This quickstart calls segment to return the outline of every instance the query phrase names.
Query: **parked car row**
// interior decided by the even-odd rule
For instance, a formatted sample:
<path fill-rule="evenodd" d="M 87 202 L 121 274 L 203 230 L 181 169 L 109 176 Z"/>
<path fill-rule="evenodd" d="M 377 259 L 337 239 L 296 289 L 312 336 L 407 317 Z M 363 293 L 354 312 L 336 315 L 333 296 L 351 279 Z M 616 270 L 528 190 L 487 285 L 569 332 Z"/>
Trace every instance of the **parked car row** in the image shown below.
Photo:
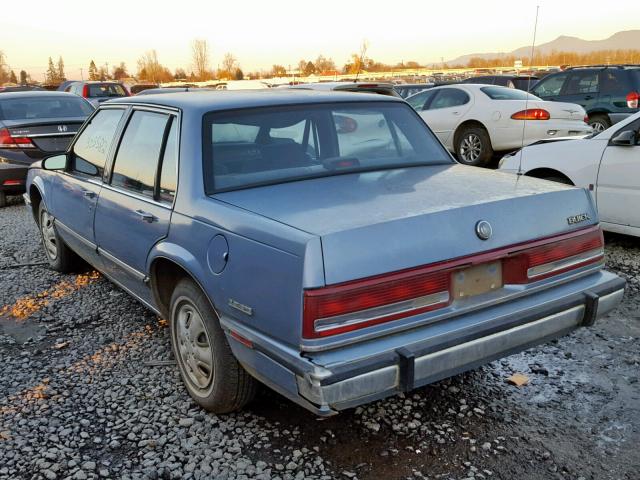
<path fill-rule="evenodd" d="M 625 280 L 603 270 L 604 242 L 593 200 L 585 191 L 531 177 L 521 177 L 457 164 L 428 126 L 406 102 L 396 96 L 296 89 L 262 91 L 175 93 L 116 99 L 101 104 L 85 123 L 65 153 L 48 158 L 29 169 L 26 198 L 41 234 L 44 253 L 52 269 L 68 273 L 81 257 L 170 323 L 170 339 L 180 375 L 191 397 L 204 408 L 221 414 L 238 410 L 251 400 L 259 381 L 322 417 L 442 379 L 591 324 L 619 304 L 624 292 Z M 477 85 L 455 87 L 467 96 L 470 110 L 478 102 L 523 102 L 493 99 Z M 447 87 L 433 90 L 433 102 Z"/>

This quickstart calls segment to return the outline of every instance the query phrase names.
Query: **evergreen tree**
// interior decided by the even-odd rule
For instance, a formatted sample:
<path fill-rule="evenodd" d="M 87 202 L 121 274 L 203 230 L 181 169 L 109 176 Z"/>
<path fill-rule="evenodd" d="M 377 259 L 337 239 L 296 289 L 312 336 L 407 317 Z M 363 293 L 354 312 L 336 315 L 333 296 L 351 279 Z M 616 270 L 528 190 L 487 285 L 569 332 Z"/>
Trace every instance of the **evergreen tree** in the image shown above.
<path fill-rule="evenodd" d="M 21 70 L 20 73 L 20 84 L 22 85 L 26 85 L 28 82 L 28 76 L 26 71 L 25 70 Z"/>
<path fill-rule="evenodd" d="M 92 59 L 89 66 L 88 74 L 89 76 L 89 80 L 99 80 L 97 68 L 95 63 Z"/>
<path fill-rule="evenodd" d="M 57 63 L 57 81 L 61 83 L 62 82 L 66 80 L 66 77 L 64 71 L 64 63 L 62 57 L 60 56 Z"/>
<path fill-rule="evenodd" d="M 12 83 L 17 84 L 17 78 L 14 71 L 12 70 L 11 69 L 10 76 L 10 80 L 8 80 Z"/>
<path fill-rule="evenodd" d="M 53 84 L 57 83 L 58 77 L 58 72 L 53 62 L 51 57 L 49 57 L 48 62 L 48 68 L 46 72 L 46 75 L 45 80 L 47 84 Z"/>

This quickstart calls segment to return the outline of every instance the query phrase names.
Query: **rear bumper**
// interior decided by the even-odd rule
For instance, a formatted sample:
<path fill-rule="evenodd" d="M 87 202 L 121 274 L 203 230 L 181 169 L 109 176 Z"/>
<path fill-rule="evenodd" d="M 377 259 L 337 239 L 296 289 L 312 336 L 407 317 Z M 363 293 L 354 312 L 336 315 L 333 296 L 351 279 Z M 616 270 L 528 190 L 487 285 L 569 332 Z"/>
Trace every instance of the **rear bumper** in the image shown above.
<path fill-rule="evenodd" d="M 331 415 L 339 411 L 422 386 L 479 366 L 566 334 L 582 326 L 588 326 L 617 306 L 624 294 L 625 281 L 611 273 L 600 271 L 561 287 L 541 293 L 535 300 L 524 298 L 510 306 L 490 307 L 486 312 L 463 316 L 438 325 L 433 325 L 395 340 L 387 337 L 387 347 L 375 349 L 375 345 L 360 344 L 337 352 L 327 352 L 310 358 L 281 351 L 276 354 L 248 332 L 241 332 L 253 341 L 253 349 L 247 348 L 228 335 L 232 350 L 248 371 L 275 390 L 320 415 Z M 237 326 L 230 326 L 227 319 L 222 319 L 223 326 L 238 331 Z"/>
<path fill-rule="evenodd" d="M 0 191 L 4 192 L 9 195 L 18 195 L 25 192 L 25 186 L 28 169 L 27 165 L 25 166 L 7 163 L 0 163 Z"/>
<path fill-rule="evenodd" d="M 628 113 L 609 113 L 608 115 L 613 125 L 629 117 L 634 114 L 630 112 Z"/>

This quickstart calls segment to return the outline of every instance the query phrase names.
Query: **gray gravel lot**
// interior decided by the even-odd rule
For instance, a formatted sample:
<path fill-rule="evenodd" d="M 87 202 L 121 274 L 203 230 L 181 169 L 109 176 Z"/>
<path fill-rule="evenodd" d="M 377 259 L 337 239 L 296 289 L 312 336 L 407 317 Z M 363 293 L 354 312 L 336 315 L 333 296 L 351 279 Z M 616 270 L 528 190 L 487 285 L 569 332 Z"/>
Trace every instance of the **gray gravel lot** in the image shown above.
<path fill-rule="evenodd" d="M 113 478 L 217 478 L 294 479 L 310 478 L 517 479 L 639 479 L 640 409 L 640 240 L 619 236 L 607 237 L 608 267 L 628 278 L 629 286 L 622 307 L 591 329 L 582 329 L 565 338 L 419 390 L 362 407 L 328 419 L 319 419 L 265 388 L 243 413 L 217 417 L 198 408 L 189 398 L 172 363 L 166 324 L 100 276 L 89 271 L 76 275 L 59 275 L 40 265 L 7 268 L 18 264 L 43 262 L 34 222 L 24 205 L 17 203 L 0 211 L 0 479 Z M 530 384 L 519 388 L 506 384 L 506 378 L 518 371 L 530 377 Z"/>

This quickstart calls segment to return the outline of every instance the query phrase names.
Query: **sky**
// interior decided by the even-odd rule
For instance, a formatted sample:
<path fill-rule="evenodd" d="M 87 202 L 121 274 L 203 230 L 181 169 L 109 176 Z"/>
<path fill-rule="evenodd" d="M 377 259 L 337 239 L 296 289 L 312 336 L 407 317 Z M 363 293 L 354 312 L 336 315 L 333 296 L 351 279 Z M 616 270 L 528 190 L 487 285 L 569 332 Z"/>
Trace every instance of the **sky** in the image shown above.
<path fill-rule="evenodd" d="M 180 2 L 148 2 L 141 0 L 109 0 L 104 2 L 32 0 L 21 7 L 12 2 L 19 15 L 4 14 L 0 26 L 0 49 L 5 53 L 7 64 L 17 73 L 23 68 L 36 80 L 43 80 L 49 57 L 63 57 L 68 78 L 79 79 L 81 67 L 85 76 L 91 58 L 100 66 L 108 62 L 109 67 L 124 61 L 130 72 L 135 72 L 137 60 L 146 50 L 155 49 L 161 63 L 173 70 L 178 67 L 191 69 L 191 43 L 194 38 L 207 39 L 211 52 L 211 66 L 216 69 L 226 52 L 231 52 L 238 60 L 244 71 L 269 70 L 274 63 L 294 67 L 300 59 L 315 59 L 320 53 L 333 59 L 340 68 L 352 53 L 358 51 L 364 38 L 368 44 L 367 57 L 386 63 L 414 60 L 424 64 L 451 59 L 463 54 L 489 52 L 507 52 L 532 43 L 536 4 L 540 6 L 536 44 L 550 41 L 563 34 L 590 40 L 603 39 L 618 31 L 638 28 L 637 3 L 626 0 L 609 1 L 604 9 L 601 1 L 584 0 L 580 1 L 551 0 L 527 1 L 462 0 L 444 1 L 413 0 L 369 2 L 325 0 L 318 1 L 290 0 L 234 0 L 222 2 L 191 0 Z"/>

